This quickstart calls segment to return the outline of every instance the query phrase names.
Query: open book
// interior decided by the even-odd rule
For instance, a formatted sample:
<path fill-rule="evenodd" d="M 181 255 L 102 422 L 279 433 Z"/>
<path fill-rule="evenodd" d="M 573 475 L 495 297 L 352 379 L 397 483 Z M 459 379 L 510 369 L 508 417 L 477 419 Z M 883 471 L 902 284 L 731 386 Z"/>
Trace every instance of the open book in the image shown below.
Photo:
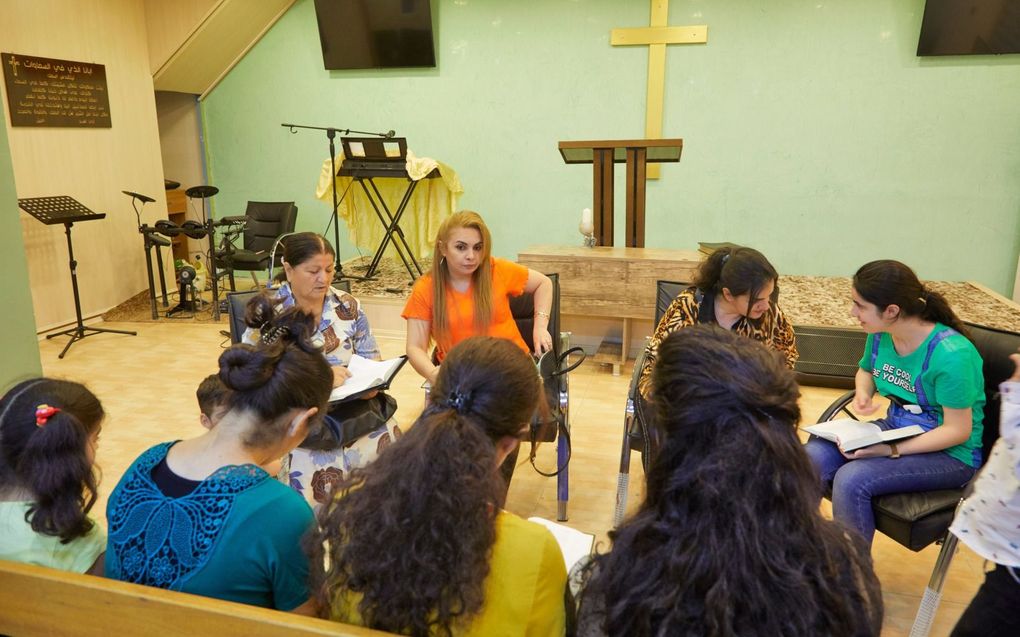
<path fill-rule="evenodd" d="M 347 367 L 351 375 L 343 384 L 338 387 L 334 388 L 329 398 L 330 402 L 341 402 L 360 397 L 360 395 L 373 390 L 383 390 L 388 389 L 392 380 L 407 360 L 406 355 L 383 361 L 375 361 L 355 354 L 351 358 Z"/>
<path fill-rule="evenodd" d="M 568 573 L 577 562 L 591 555 L 594 543 L 595 536 L 540 517 L 529 517 L 528 521 L 537 523 L 549 529 L 557 541 L 563 554 L 565 564 Z"/>
<path fill-rule="evenodd" d="M 839 419 L 802 428 L 807 432 L 840 445 L 844 452 L 849 452 L 861 448 L 881 443 L 886 443 L 919 435 L 925 433 L 924 429 L 917 425 L 913 425 L 884 431 L 877 425 L 871 422 L 851 419 Z"/>

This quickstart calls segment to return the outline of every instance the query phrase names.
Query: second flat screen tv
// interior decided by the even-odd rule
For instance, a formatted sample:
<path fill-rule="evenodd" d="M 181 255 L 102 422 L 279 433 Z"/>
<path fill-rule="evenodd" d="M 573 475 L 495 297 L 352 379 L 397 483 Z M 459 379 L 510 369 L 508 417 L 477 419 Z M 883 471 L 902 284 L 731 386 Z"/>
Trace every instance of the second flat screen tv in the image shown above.
<path fill-rule="evenodd" d="M 389 68 L 435 67 L 435 59 L 430 0 L 314 0 L 324 64 L 326 70 Z"/>
<path fill-rule="evenodd" d="M 917 52 L 919 56 L 1011 54 L 1020 53 L 1020 0 L 926 0 Z"/>

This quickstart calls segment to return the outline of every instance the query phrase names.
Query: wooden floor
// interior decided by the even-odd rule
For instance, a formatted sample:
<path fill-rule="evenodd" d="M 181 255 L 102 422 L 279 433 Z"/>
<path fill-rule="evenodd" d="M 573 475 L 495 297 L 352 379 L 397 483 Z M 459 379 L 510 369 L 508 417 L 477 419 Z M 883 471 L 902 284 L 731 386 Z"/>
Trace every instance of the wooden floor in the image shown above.
<path fill-rule="evenodd" d="M 44 371 L 46 375 L 85 382 L 101 399 L 107 412 L 98 452 L 98 462 L 102 469 L 101 496 L 93 515 L 105 526 L 105 499 L 130 463 L 145 449 L 158 442 L 201 434 L 195 391 L 201 379 L 217 370 L 217 357 L 228 342 L 219 332 L 227 325 L 183 323 L 109 323 L 108 327 L 137 330 L 137 337 L 100 334 L 74 344 L 63 361 L 57 358 L 67 339 L 61 338 L 39 342 Z M 614 508 L 625 396 L 630 369 L 614 378 L 607 367 L 587 363 L 570 375 L 571 418 L 573 433 L 573 459 L 570 466 L 569 525 L 596 534 L 605 549 Z M 886 611 L 884 636 L 907 635 L 938 552 L 935 546 L 915 554 L 879 534 L 872 552 L 883 588 Z M 963 547 L 950 568 L 933 635 L 947 635 L 983 580 L 982 560 Z M 556 518 L 555 478 L 542 478 L 526 464 L 518 467 L 512 482 L 507 508 L 518 515 Z M 396 417 L 403 427 L 413 422 L 422 405 L 421 381 L 409 366 L 397 378 L 392 393 L 401 405 Z M 807 387 L 803 389 L 802 405 L 805 421 L 812 421 L 841 391 Z M 642 478 L 638 454 L 633 455 L 630 506 L 634 507 L 640 498 Z M 384 357 L 403 353 L 403 340 L 380 338 Z M 541 448 L 538 461 L 545 470 L 554 466 L 554 444 Z"/>

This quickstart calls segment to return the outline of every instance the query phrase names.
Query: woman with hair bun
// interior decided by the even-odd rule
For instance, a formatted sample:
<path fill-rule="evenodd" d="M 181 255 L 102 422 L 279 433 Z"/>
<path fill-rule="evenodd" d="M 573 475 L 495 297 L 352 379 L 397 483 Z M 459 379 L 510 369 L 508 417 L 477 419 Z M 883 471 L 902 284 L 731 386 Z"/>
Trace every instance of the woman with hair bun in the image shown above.
<path fill-rule="evenodd" d="M 98 481 L 94 462 L 104 411 L 99 399 L 84 386 L 75 382 L 37 377 L 18 383 L 0 399 L 0 558 L 70 571 L 102 574 L 106 537 L 88 514 L 95 503 Z"/>
<path fill-rule="evenodd" d="M 577 634 L 584 637 L 690 635 L 768 637 L 783 635 L 878 636 L 882 621 L 882 597 L 868 552 L 860 538 L 822 516 L 819 510 L 820 486 L 796 433 L 799 391 L 793 373 L 763 345 L 714 326 L 698 325 L 672 334 L 661 343 L 652 378 L 652 402 L 662 443 L 649 468 L 645 498 L 637 512 L 610 533 L 612 551 L 594 558 L 582 593 Z"/>
<path fill-rule="evenodd" d="M 355 471 L 341 486 L 331 505 L 320 510 L 317 531 L 309 538 L 314 592 L 323 616 L 341 622 L 410 635 L 506 635 L 563 636 L 566 614 L 564 603 L 566 572 L 561 551 L 548 529 L 501 510 L 506 489 L 497 467 L 518 444 L 539 401 L 541 388 L 532 359 L 510 340 L 479 336 L 466 339 L 449 351 L 433 386 L 433 400 L 406 435 L 385 450 L 372 465 Z"/>
<path fill-rule="evenodd" d="M 300 539 L 314 522 L 311 510 L 302 497 L 260 468 L 290 452 L 316 426 L 325 410 L 332 385 L 330 367 L 318 349 L 307 342 L 311 318 L 294 309 L 279 315 L 273 328 L 264 331 L 259 345 L 238 344 L 221 354 L 219 377 L 230 392 L 226 400 L 227 410 L 215 427 L 196 438 L 160 444 L 143 453 L 126 472 L 111 496 L 107 508 L 109 535 L 105 574 L 111 578 L 270 608 L 313 614 L 307 583 L 308 563 L 300 549 Z"/>
<path fill-rule="evenodd" d="M 960 488 L 968 482 L 982 463 L 983 408 L 985 400 L 982 358 L 968 338 L 965 327 L 942 295 L 925 287 L 909 267 L 895 260 L 879 260 L 863 265 L 853 277 L 851 314 L 869 335 L 855 378 L 854 410 L 865 417 L 877 411 L 873 398 L 876 393 L 891 399 L 886 416 L 873 422 L 886 430 L 918 424 L 926 433 L 899 442 L 878 444 L 845 453 L 835 444 L 813 436 L 805 446 L 824 483 L 832 487 L 833 516 L 859 532 L 870 545 L 875 529 L 871 500 L 883 494 Z"/>
<path fill-rule="evenodd" d="M 659 344 L 670 334 L 683 328 L 698 324 L 712 324 L 757 341 L 781 354 L 787 366 L 792 369 L 799 358 L 793 328 L 778 305 L 778 273 L 764 255 L 751 247 L 725 247 L 712 253 L 699 267 L 694 277 L 693 285 L 680 292 L 663 315 L 646 349 L 645 362 L 638 384 L 642 396 L 647 400 L 650 394 L 652 369 L 658 354 Z"/>

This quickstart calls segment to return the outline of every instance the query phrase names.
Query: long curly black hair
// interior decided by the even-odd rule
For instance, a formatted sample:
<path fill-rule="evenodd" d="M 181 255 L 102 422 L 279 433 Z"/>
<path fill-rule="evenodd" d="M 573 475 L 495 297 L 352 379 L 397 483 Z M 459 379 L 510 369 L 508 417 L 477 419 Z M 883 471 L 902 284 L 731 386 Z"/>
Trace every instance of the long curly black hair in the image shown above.
<path fill-rule="evenodd" d="M 644 635 L 877 635 L 881 621 L 881 596 L 867 549 L 836 523 L 825 520 L 818 511 L 822 488 L 796 434 L 799 392 L 794 377 L 778 355 L 758 343 L 707 324 L 678 331 L 662 342 L 653 376 L 653 401 L 663 442 L 648 471 L 646 498 L 635 515 L 609 534 L 614 548 L 593 561 L 579 611 L 582 634 Z"/>
<path fill-rule="evenodd" d="M 432 391 L 433 401 L 407 433 L 364 469 L 355 471 L 337 489 L 337 498 L 320 512 L 318 531 L 309 536 L 306 547 L 311 557 L 313 589 L 323 616 L 350 622 L 355 611 L 367 627 L 412 635 L 451 634 L 455 625 L 477 613 L 484 606 L 483 587 L 495 538 L 495 523 L 507 488 L 497 469 L 497 440 L 518 437 L 533 414 L 540 397 L 540 382 L 533 360 L 509 340 L 475 336 L 456 345 L 445 358 Z"/>

